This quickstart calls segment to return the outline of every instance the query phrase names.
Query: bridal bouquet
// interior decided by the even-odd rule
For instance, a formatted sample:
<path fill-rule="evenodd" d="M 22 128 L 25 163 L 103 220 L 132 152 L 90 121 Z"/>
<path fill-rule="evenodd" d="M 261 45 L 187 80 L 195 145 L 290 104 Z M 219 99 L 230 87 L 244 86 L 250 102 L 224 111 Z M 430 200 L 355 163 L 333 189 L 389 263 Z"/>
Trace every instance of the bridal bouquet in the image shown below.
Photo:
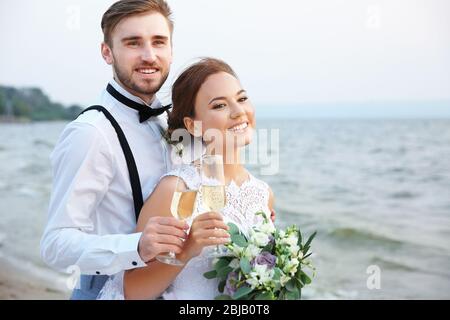
<path fill-rule="evenodd" d="M 208 279 L 219 278 L 219 285 L 218 289 L 222 294 L 216 297 L 217 301 L 229 299 L 238 300 L 297 300 L 301 298 L 301 291 L 304 286 L 311 283 L 311 279 L 304 270 L 311 269 L 314 277 L 315 270 L 308 258 L 311 254 L 309 252 L 311 243 L 316 233 L 313 233 L 304 244 L 301 232 L 295 225 L 283 230 L 277 230 L 265 217 L 265 221 L 261 226 L 253 228 L 248 236 L 241 233 L 236 225 L 230 223 L 231 242 L 226 246 L 230 255 L 218 258 L 213 263 L 214 270 L 203 274 Z M 264 217 L 264 213 L 259 213 Z"/>

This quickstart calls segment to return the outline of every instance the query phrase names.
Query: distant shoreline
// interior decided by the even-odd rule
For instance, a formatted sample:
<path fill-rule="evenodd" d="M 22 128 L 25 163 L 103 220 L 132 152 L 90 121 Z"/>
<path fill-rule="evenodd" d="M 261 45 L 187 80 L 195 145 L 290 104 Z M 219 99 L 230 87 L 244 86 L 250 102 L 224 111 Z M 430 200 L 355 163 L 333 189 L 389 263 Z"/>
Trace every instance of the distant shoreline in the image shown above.
<path fill-rule="evenodd" d="M 30 119 L 12 118 L 10 118 L 0 117 L 0 124 L 9 124 L 7 123 L 16 124 L 27 123 L 31 123 L 34 122 Z"/>
<path fill-rule="evenodd" d="M 63 119 L 59 119 L 39 120 L 34 120 L 27 118 L 8 118 L 1 116 L 0 117 L 0 124 L 29 124 L 47 122 L 70 122 L 70 120 Z"/>

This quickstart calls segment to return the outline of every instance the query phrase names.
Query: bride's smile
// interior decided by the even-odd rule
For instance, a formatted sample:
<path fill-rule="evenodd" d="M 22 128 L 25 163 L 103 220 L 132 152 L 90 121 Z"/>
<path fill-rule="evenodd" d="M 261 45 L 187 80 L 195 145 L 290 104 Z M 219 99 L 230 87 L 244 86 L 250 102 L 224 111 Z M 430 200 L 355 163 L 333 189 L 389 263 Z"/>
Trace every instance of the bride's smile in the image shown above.
<path fill-rule="evenodd" d="M 228 128 L 228 131 L 230 131 L 234 133 L 241 133 L 245 132 L 248 127 L 249 122 L 244 122 L 239 124 L 238 124 L 230 128 Z"/>

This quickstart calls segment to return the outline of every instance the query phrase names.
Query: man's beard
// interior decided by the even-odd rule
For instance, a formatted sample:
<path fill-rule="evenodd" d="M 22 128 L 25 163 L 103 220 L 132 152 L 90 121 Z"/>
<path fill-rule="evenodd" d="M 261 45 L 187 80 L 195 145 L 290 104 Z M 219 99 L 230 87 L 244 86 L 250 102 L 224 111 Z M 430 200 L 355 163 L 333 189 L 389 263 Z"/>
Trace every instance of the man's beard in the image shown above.
<path fill-rule="evenodd" d="M 157 93 L 161 88 L 167 79 L 169 74 L 168 72 L 163 73 L 162 69 L 159 67 L 159 73 L 160 71 L 162 76 L 160 81 L 154 84 L 154 81 L 150 81 L 145 85 L 140 85 L 132 80 L 131 76 L 127 76 L 125 72 L 122 71 L 118 64 L 114 61 L 113 65 L 116 75 L 120 83 L 121 83 L 129 89 L 130 89 L 137 93 L 145 95 L 153 95 Z"/>

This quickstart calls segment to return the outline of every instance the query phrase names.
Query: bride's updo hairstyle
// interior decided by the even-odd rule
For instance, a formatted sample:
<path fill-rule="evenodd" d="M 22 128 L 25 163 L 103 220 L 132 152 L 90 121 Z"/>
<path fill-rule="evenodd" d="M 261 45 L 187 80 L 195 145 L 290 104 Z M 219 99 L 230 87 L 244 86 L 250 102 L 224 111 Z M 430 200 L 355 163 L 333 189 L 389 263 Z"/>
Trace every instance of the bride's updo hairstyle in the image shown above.
<path fill-rule="evenodd" d="M 204 58 L 192 65 L 182 72 L 175 82 L 172 89 L 172 101 L 173 107 L 168 117 L 168 135 L 171 136 L 173 132 L 178 129 L 186 129 L 184 122 L 185 117 L 195 118 L 195 103 L 198 92 L 209 76 L 223 72 L 227 73 L 238 79 L 238 77 L 230 66 L 226 63 L 218 59 L 212 58 Z"/>

